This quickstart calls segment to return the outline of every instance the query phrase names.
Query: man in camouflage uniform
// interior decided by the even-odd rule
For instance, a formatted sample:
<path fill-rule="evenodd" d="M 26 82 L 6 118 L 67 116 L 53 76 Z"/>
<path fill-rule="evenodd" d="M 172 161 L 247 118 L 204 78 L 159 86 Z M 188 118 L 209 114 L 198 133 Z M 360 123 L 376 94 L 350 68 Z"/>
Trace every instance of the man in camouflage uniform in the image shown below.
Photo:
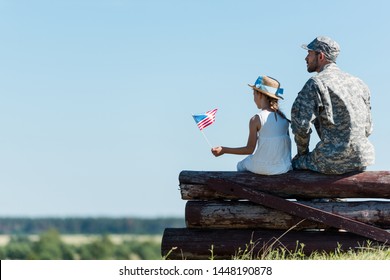
<path fill-rule="evenodd" d="M 297 153 L 292 162 L 294 169 L 306 169 L 328 174 L 341 174 L 353 171 L 363 171 L 365 167 L 374 163 L 374 146 L 367 140 L 372 131 L 372 125 L 370 99 L 370 92 L 367 86 L 359 79 L 340 70 L 336 63 L 336 59 L 340 51 L 339 45 L 329 37 L 316 37 L 309 45 L 302 45 L 308 52 L 306 59 L 308 73 L 319 72 L 308 80 L 293 103 L 291 114 L 291 127 L 297 147 Z M 309 152 L 309 144 L 311 131 L 311 124 L 314 124 L 320 140 L 313 151 Z"/>

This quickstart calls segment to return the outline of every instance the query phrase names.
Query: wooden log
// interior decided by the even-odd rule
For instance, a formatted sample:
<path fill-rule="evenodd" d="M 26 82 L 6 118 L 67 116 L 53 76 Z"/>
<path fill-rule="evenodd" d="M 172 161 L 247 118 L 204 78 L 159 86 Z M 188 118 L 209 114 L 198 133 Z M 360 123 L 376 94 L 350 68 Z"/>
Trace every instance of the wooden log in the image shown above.
<path fill-rule="evenodd" d="M 331 213 L 293 201 L 281 198 L 277 196 L 255 190 L 252 188 L 220 179 L 210 179 L 209 182 L 210 187 L 217 192 L 231 194 L 237 197 L 241 197 L 258 204 L 278 210 L 306 219 L 323 223 L 332 227 L 345 230 L 352 233 L 358 234 L 367 238 L 373 239 L 380 242 L 388 243 L 390 240 L 390 233 L 385 230 L 338 215 Z"/>
<path fill-rule="evenodd" d="M 183 200 L 195 200 L 226 199 L 237 198 L 221 193 L 215 192 L 208 187 L 207 181 L 211 179 L 221 179 L 253 188 L 253 189 L 286 198 L 308 199 L 321 198 L 390 198 L 390 171 L 368 171 L 356 173 L 349 173 L 341 175 L 328 175 L 307 171 L 291 171 L 285 174 L 269 176 L 256 174 L 248 172 L 218 171 L 185 171 L 180 172 L 179 178 L 181 195 Z"/>
<path fill-rule="evenodd" d="M 186 224 L 188 228 L 225 228 L 248 229 L 252 228 L 273 229 L 286 230 L 294 227 L 294 230 L 309 229 L 327 229 L 329 226 L 316 222 L 303 219 L 289 214 L 247 201 L 190 201 L 186 202 L 185 215 Z M 300 202 L 300 203 L 349 218 L 385 229 L 390 229 L 390 202 L 378 201 L 333 202 L 307 202 Z"/>
<path fill-rule="evenodd" d="M 251 254 L 252 258 L 261 258 L 261 256 L 270 250 L 281 248 L 294 252 L 300 248 L 300 244 L 305 244 L 301 252 L 308 255 L 314 252 L 333 252 L 337 249 L 342 251 L 346 251 L 350 249 L 355 250 L 365 245 L 368 239 L 351 233 L 330 231 L 290 231 L 290 232 L 274 230 L 224 229 L 198 229 L 176 228 L 167 228 L 164 232 L 161 247 L 161 254 L 168 259 L 210 259 L 213 254 L 213 259 L 231 259 L 235 256 L 243 255 L 244 251 Z"/>

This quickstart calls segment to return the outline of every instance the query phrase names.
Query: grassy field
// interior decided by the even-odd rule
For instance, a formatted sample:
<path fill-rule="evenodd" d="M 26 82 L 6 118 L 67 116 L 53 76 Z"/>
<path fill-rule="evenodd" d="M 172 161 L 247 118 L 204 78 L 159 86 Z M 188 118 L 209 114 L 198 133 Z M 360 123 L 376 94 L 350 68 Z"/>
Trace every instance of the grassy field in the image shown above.
<path fill-rule="evenodd" d="M 110 240 L 115 244 L 120 244 L 126 241 L 131 242 L 129 241 L 142 242 L 147 242 L 160 243 L 162 236 L 160 235 L 146 235 L 124 234 L 109 234 Z M 60 240 L 66 244 L 73 245 L 77 246 L 86 244 L 91 243 L 100 239 L 101 235 L 68 234 L 60 234 Z M 12 237 L 11 235 L 0 235 L 0 246 L 5 246 L 8 244 Z M 28 239 L 32 241 L 39 241 L 39 235 L 27 235 Z"/>
<path fill-rule="evenodd" d="M 161 241 L 161 235 L 139 235 L 121 234 L 91 235 L 77 234 L 71 235 L 67 234 L 61 235 L 56 230 L 51 230 L 38 235 L 0 235 L 0 259 L 31 260 L 93 260 L 97 259 L 104 260 L 113 260 L 117 259 L 126 260 L 136 259 L 153 260 L 161 259 L 160 247 Z"/>
<path fill-rule="evenodd" d="M 303 254 L 303 250 L 304 246 L 298 247 L 294 252 L 278 249 L 268 250 L 264 250 L 261 255 L 256 255 L 249 249 L 238 252 L 230 259 L 237 260 L 251 260 L 255 259 L 272 260 L 390 260 L 390 246 L 374 246 L 369 244 L 357 250 L 352 250 L 345 252 L 337 249 L 333 252 L 329 253 L 324 253 L 318 252 L 308 255 Z M 146 249 L 145 245 L 154 252 L 151 259 L 169 259 L 169 256 L 160 257 L 159 251 L 162 235 L 145 235 L 123 234 L 111 234 L 106 236 L 114 246 L 122 247 L 130 243 L 139 243 L 142 248 Z M 59 236 L 61 242 L 67 245 L 79 248 L 83 246 L 87 246 L 93 244 L 99 244 L 102 240 L 102 235 L 64 234 Z M 0 235 L 0 247 L 6 247 L 13 237 L 9 235 Z M 38 242 L 42 236 L 34 235 L 28 235 L 26 238 L 32 242 Z M 138 259 L 137 255 L 133 258 L 134 253 L 128 252 L 129 259 Z M 211 249 L 209 259 L 213 260 L 213 253 Z"/>
<path fill-rule="evenodd" d="M 341 251 L 340 247 L 335 249 L 334 252 L 315 252 L 309 255 L 305 255 L 303 252 L 304 246 L 303 244 L 294 251 L 290 251 L 282 249 L 269 250 L 265 250 L 261 255 L 255 255 L 249 250 L 238 252 L 236 256 L 233 257 L 233 259 L 242 260 L 259 259 L 268 260 L 390 260 L 390 247 L 385 245 L 379 246 L 373 246 L 368 240 L 367 246 L 363 247 L 353 250 L 351 249 L 347 251 Z"/>

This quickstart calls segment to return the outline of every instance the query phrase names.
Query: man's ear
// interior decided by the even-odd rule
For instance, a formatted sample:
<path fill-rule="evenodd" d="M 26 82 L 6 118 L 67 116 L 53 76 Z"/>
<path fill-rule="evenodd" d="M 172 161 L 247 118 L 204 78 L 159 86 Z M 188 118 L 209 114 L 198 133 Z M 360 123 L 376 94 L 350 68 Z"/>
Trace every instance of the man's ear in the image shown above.
<path fill-rule="evenodd" d="M 321 53 L 320 51 L 319 56 L 320 60 L 322 61 L 327 60 L 327 59 L 322 51 Z"/>

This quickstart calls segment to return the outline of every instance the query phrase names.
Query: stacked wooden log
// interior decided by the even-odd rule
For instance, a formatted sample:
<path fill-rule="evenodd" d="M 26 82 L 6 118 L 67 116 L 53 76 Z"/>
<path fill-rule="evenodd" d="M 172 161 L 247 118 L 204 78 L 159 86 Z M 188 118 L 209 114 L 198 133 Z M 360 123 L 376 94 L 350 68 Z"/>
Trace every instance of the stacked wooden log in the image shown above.
<path fill-rule="evenodd" d="M 187 201 L 185 211 L 186 228 L 167 228 L 164 232 L 161 248 L 163 256 L 169 259 L 229 259 L 238 254 L 248 253 L 255 257 L 259 257 L 270 250 L 277 248 L 292 251 L 300 249 L 305 253 L 353 249 L 365 246 L 369 241 L 385 245 L 390 238 L 390 215 L 390 198 L 390 171 L 370 171 L 340 175 L 326 175 L 305 171 L 292 171 L 283 175 L 265 176 L 245 172 L 201 171 L 182 171 L 179 176 L 181 198 Z M 333 198 L 343 199 L 343 201 L 332 201 Z M 322 200 L 332 198 L 329 202 Z"/>

